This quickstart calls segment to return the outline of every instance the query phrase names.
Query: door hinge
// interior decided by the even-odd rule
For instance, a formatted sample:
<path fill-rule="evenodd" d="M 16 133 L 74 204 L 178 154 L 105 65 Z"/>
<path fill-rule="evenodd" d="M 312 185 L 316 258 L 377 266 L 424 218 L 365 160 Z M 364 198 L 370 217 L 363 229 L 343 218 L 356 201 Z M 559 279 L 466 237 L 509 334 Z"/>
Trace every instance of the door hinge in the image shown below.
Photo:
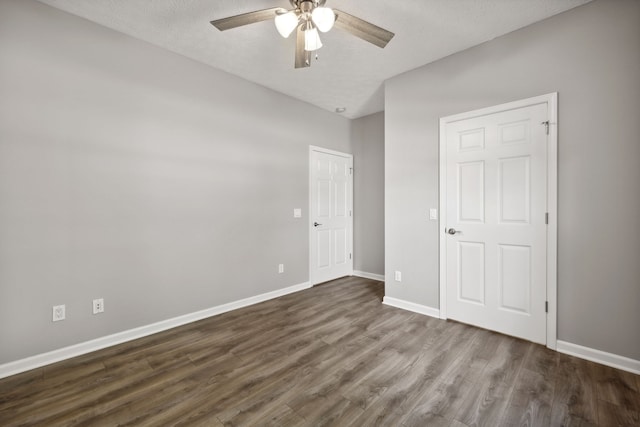
<path fill-rule="evenodd" d="M 548 313 L 548 301 L 545 301 L 545 313 Z"/>
<path fill-rule="evenodd" d="M 350 218 L 352 216 L 352 212 L 350 209 L 349 214 Z"/>
<path fill-rule="evenodd" d="M 349 259 L 352 259 L 352 255 L 351 252 L 349 255 Z"/>
<path fill-rule="evenodd" d="M 549 135 L 549 131 L 550 121 L 548 120 L 540 123 L 544 125 L 545 125 L 546 129 L 546 134 Z"/>
<path fill-rule="evenodd" d="M 545 224 L 547 224 L 548 226 L 549 222 L 549 213 L 547 213 L 549 212 L 545 213 Z"/>
<path fill-rule="evenodd" d="M 352 167 L 348 168 L 350 169 L 350 175 L 354 174 L 353 173 L 353 168 Z"/>

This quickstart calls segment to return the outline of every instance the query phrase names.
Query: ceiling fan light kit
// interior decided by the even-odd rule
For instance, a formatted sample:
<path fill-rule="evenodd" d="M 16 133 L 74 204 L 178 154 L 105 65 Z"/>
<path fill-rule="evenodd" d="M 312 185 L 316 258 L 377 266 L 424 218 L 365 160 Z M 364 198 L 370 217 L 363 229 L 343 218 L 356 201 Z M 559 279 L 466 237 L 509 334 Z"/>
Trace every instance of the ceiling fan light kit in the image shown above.
<path fill-rule="evenodd" d="M 333 26 L 337 17 L 331 8 L 323 7 L 317 7 L 312 10 L 311 17 L 318 30 L 322 32 L 328 32 Z"/>
<path fill-rule="evenodd" d="M 277 29 L 280 35 L 285 38 L 288 38 L 295 28 L 297 27 L 299 19 L 294 11 L 290 11 L 282 14 L 277 14 L 274 21 Z"/>
<path fill-rule="evenodd" d="M 390 40 L 394 37 L 393 33 L 345 12 L 325 7 L 326 0 L 289 0 L 293 8 L 292 10 L 277 8 L 266 9 L 211 21 L 212 25 L 222 31 L 274 18 L 275 25 L 278 32 L 282 37 L 288 38 L 297 28 L 295 62 L 295 68 L 304 68 L 310 66 L 310 53 L 319 49 L 323 46 L 317 31 L 328 32 L 335 26 L 379 47 L 384 48 Z"/>
<path fill-rule="evenodd" d="M 305 51 L 310 52 L 320 49 L 323 46 L 316 28 L 310 27 L 305 30 Z"/>

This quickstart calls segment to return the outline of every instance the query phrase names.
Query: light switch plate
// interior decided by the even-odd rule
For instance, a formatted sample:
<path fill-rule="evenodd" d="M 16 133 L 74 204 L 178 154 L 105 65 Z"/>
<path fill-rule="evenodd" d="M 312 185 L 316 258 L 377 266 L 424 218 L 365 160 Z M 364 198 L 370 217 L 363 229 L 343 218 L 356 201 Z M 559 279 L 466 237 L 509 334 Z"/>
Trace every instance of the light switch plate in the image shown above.
<path fill-rule="evenodd" d="M 302 216 L 302 210 L 299 208 L 294 208 L 294 212 L 293 214 L 294 218 L 301 218 Z"/>
<path fill-rule="evenodd" d="M 52 318 L 53 322 L 62 321 L 60 320 L 65 320 L 66 316 L 66 307 L 63 303 L 63 305 L 53 306 L 52 311 Z"/>
<path fill-rule="evenodd" d="M 432 220 L 437 220 L 438 218 L 438 212 L 436 208 L 430 208 L 429 211 L 429 219 Z"/>

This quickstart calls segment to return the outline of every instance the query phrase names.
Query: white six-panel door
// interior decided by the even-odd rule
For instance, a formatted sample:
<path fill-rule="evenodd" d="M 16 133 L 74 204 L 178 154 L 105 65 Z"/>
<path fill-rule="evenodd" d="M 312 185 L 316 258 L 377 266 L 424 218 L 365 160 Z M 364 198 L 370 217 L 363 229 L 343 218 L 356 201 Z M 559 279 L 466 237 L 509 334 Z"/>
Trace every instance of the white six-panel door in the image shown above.
<path fill-rule="evenodd" d="M 313 285 L 337 278 L 353 274 L 352 240 L 352 155 L 311 147 L 310 154 L 310 280 Z"/>
<path fill-rule="evenodd" d="M 546 344 L 547 256 L 547 133 L 548 103 L 539 104 L 447 122 L 444 129 L 446 155 L 444 223 L 441 231 L 444 235 L 444 276 L 446 280 L 446 317 L 540 343 Z"/>

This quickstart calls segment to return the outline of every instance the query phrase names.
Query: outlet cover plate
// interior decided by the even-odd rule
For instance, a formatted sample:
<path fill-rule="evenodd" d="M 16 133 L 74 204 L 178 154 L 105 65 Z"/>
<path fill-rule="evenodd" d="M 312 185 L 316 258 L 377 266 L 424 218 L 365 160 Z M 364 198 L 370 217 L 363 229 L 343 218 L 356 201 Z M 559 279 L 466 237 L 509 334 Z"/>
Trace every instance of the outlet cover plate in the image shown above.
<path fill-rule="evenodd" d="M 94 299 L 93 302 L 93 314 L 98 314 L 104 312 L 104 299 L 102 298 L 98 299 Z"/>

